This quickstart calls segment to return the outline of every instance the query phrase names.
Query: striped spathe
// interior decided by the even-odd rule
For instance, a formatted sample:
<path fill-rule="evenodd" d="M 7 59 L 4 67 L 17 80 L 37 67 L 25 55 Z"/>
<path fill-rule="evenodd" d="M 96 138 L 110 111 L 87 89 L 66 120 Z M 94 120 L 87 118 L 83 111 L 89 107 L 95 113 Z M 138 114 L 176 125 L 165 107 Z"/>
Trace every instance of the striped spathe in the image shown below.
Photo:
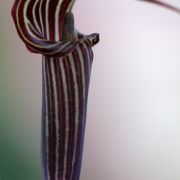
<path fill-rule="evenodd" d="M 73 40 L 69 41 L 63 41 L 63 22 L 66 14 L 71 11 L 75 1 L 73 0 L 16 0 L 12 9 L 12 14 L 17 31 L 20 37 L 30 51 L 34 53 L 39 53 L 43 55 L 42 62 L 43 101 L 42 112 L 42 166 L 45 180 L 79 180 L 81 167 L 86 119 L 88 93 L 93 55 L 92 47 L 99 41 L 99 35 L 95 33 L 90 35 L 84 35 L 75 31 Z"/>

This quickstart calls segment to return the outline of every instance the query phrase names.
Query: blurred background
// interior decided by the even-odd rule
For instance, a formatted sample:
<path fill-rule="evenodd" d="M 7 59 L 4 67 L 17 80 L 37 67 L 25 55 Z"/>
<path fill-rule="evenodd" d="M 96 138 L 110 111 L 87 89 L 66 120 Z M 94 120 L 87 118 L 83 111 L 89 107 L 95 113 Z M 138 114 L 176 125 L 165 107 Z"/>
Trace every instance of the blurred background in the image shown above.
<path fill-rule="evenodd" d="M 74 12 L 77 29 L 86 34 L 94 32 L 99 32 L 101 36 L 101 42 L 94 49 L 95 58 L 93 64 L 89 95 L 84 153 L 81 180 L 180 180 L 180 174 L 180 15 L 151 4 L 132 0 L 113 0 L 109 1 L 101 0 L 78 0 L 74 8 Z M 14 0 L 1 0 L 0 5 L 0 180 L 41 180 L 40 151 L 41 105 L 41 56 L 29 53 L 17 35 L 10 13 Z M 176 0 L 169 0 L 170 3 L 180 7 L 180 2 Z"/>

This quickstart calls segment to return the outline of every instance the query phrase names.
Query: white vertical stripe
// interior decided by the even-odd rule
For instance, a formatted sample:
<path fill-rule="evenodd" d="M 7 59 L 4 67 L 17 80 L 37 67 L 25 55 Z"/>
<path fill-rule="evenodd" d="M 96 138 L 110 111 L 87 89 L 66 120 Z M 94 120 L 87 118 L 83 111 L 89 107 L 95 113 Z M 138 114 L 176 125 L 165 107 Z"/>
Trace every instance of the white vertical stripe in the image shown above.
<path fill-rule="evenodd" d="M 47 39 L 50 40 L 49 26 L 49 13 L 50 15 L 49 8 L 49 4 L 50 0 L 47 0 L 46 5 L 45 18 L 46 16 L 46 31 Z"/>
<path fill-rule="evenodd" d="M 79 45 L 78 44 L 77 50 L 81 64 L 81 69 L 82 77 L 83 91 L 83 100 L 85 100 L 85 75 L 84 62 L 83 56 Z"/>
<path fill-rule="evenodd" d="M 78 127 L 79 121 L 79 98 L 78 87 L 76 75 L 77 71 L 76 73 L 74 61 L 72 54 L 70 54 L 69 57 L 70 62 L 72 70 L 73 76 L 74 85 L 75 91 L 75 129 L 74 140 L 75 144 L 73 150 L 72 168 L 71 176 L 70 179 L 72 179 L 74 167 L 76 154 L 77 142 Z"/>
<path fill-rule="evenodd" d="M 55 41 L 59 41 L 60 40 L 59 33 L 59 16 L 62 3 L 62 0 L 59 0 L 58 4 L 56 8 L 55 17 Z"/>
<path fill-rule="evenodd" d="M 59 17 L 60 11 L 63 1 L 64 0 L 59 0 L 58 4 L 56 8 L 55 17 L 55 41 L 60 41 L 59 32 Z M 72 0 L 69 5 L 66 11 L 66 13 L 71 11 L 73 5 L 75 1 L 76 0 Z"/>
<path fill-rule="evenodd" d="M 56 167 L 55 174 L 56 172 L 55 177 L 55 179 L 59 180 L 58 179 L 58 162 L 59 152 L 58 154 L 59 146 L 59 133 L 58 135 L 59 129 L 59 123 L 58 119 L 59 121 L 58 110 L 58 101 L 57 90 L 56 86 L 57 87 L 55 76 L 54 62 L 53 59 L 50 61 L 51 65 L 52 79 L 52 80 L 54 92 L 55 109 L 55 120 L 56 126 L 55 124 L 56 130 L 56 136 L 57 134 L 56 139 L 56 156 L 55 165 L 56 163 L 55 169 Z"/>
<path fill-rule="evenodd" d="M 65 98 L 65 125 L 66 123 L 65 128 L 65 149 L 64 160 L 63 175 L 63 180 L 66 180 L 65 176 L 66 174 L 67 158 L 68 143 L 69 139 L 69 111 L 68 98 L 67 85 L 66 81 L 67 82 L 65 73 L 63 61 L 60 61 L 60 66 L 62 74 L 63 85 Z"/>
<path fill-rule="evenodd" d="M 86 118 L 85 115 L 86 107 L 86 103 L 85 105 L 86 101 L 86 93 L 85 95 L 86 91 L 86 87 L 85 74 L 85 70 L 86 66 L 85 68 L 85 62 L 84 64 L 85 59 L 83 59 L 83 55 L 81 49 L 80 50 L 80 45 L 78 45 L 77 50 L 78 53 L 81 66 L 82 79 L 83 89 L 83 112 L 82 116 L 83 118 L 82 123 L 82 127 L 86 126 L 85 125 L 84 122 L 84 118 Z"/>
<path fill-rule="evenodd" d="M 42 6 L 43 0 L 40 0 L 40 4 L 39 11 L 40 22 L 42 30 L 43 38 L 44 36 L 44 27 L 42 17 Z"/>
<path fill-rule="evenodd" d="M 23 17 L 26 28 L 27 28 L 29 20 L 28 21 L 27 14 L 27 9 L 30 2 L 30 0 L 27 0 L 24 5 L 23 12 Z"/>
<path fill-rule="evenodd" d="M 75 0 L 72 0 L 69 5 L 66 11 L 66 13 L 71 11 L 72 9 L 73 3 L 74 5 Z"/>
<path fill-rule="evenodd" d="M 40 34 L 41 32 L 41 31 L 36 18 L 36 8 L 37 4 L 39 1 L 40 0 L 36 0 L 35 4 L 34 4 L 33 8 L 32 12 L 33 10 L 33 18 L 35 25 L 39 32 Z"/>
<path fill-rule="evenodd" d="M 91 61 L 90 63 L 91 60 L 89 51 L 87 46 L 84 42 L 83 45 L 86 51 L 86 56 L 87 54 L 88 58 L 86 58 L 86 60 L 88 64 L 88 74 L 90 77 L 91 69 Z"/>

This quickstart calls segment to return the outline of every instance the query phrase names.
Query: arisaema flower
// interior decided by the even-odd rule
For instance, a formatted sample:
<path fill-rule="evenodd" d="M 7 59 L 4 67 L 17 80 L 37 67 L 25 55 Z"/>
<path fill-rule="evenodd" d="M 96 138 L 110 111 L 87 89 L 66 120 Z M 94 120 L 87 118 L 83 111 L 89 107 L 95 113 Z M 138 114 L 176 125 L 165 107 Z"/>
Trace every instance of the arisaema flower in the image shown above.
<path fill-rule="evenodd" d="M 38 53 L 42 54 L 42 71 L 43 75 L 42 82 L 43 97 L 42 114 L 42 164 L 45 180 L 79 180 L 81 167 L 85 129 L 88 93 L 93 55 L 92 46 L 96 44 L 99 40 L 99 35 L 95 33 L 90 35 L 84 35 L 77 32 L 74 28 L 73 16 L 71 13 L 75 0 L 16 0 L 12 9 L 12 14 L 16 28 L 20 38 L 25 44 L 28 50 L 34 53 Z"/>

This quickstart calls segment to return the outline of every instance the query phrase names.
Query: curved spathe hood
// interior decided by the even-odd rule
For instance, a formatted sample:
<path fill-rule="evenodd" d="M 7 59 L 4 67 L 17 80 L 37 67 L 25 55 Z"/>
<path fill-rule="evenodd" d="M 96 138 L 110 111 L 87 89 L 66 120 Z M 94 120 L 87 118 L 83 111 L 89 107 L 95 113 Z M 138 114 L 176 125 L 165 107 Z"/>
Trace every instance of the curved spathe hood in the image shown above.
<path fill-rule="evenodd" d="M 76 0 L 16 0 L 12 9 L 12 14 L 15 25 L 18 33 L 20 37 L 27 47 L 31 52 L 43 54 L 49 56 L 62 56 L 72 51 L 79 43 L 84 42 L 89 43 L 90 47 L 94 45 L 99 41 L 99 34 L 93 34 L 86 36 L 82 36 L 71 41 L 67 42 L 63 42 L 62 39 L 63 24 L 65 17 L 65 15 L 71 11 Z"/>

